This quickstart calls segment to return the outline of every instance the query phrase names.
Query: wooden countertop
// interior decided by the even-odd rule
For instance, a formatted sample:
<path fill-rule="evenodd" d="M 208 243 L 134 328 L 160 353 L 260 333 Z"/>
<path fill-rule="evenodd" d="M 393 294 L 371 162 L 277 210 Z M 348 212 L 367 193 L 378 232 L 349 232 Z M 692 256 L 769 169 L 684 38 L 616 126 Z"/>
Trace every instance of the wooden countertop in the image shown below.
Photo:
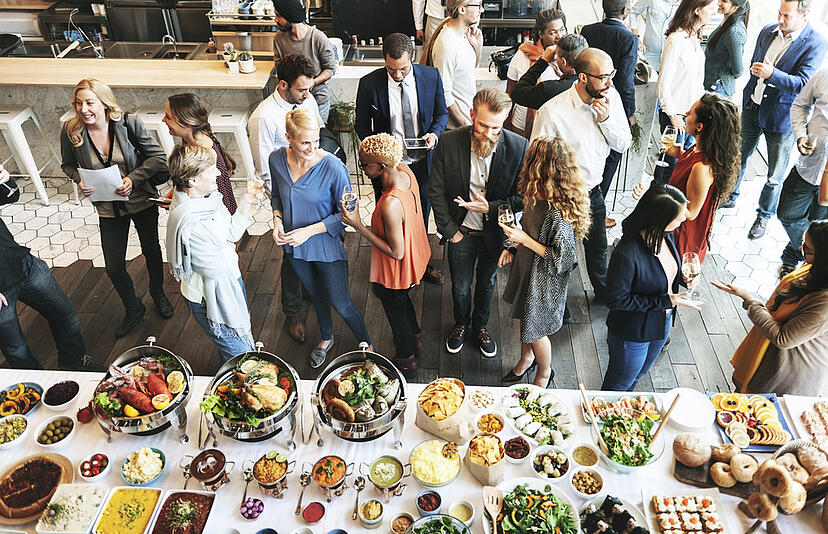
<path fill-rule="evenodd" d="M 42 11 L 52 6 L 56 2 L 53 0 L 0 0 L 0 11 L 10 11 L 14 10 L 19 11 Z"/>
<path fill-rule="evenodd" d="M 274 67 L 273 61 L 258 61 L 254 63 L 256 69 L 255 73 L 231 75 L 221 61 L 137 59 L 25 58 L 0 58 L 0 86 L 51 86 L 74 87 L 81 78 L 95 78 L 113 87 L 156 88 L 196 88 L 258 90 L 264 88 Z"/>

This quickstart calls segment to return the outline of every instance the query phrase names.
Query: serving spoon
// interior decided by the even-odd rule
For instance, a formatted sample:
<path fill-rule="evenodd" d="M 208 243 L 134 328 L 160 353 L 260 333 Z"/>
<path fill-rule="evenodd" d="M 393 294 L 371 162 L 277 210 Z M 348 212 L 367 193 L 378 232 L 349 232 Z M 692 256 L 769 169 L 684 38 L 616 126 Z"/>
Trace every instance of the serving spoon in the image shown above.
<path fill-rule="evenodd" d="M 294 514 L 297 515 L 301 514 L 303 494 L 305 489 L 311 482 L 311 477 L 310 473 L 302 473 L 299 479 L 301 488 L 297 504 Z"/>
<path fill-rule="evenodd" d="M 354 507 L 352 516 L 352 520 L 356 520 L 357 518 L 359 502 L 359 496 L 360 492 L 364 489 L 365 485 L 365 478 L 361 476 L 357 476 L 354 481 L 354 485 L 356 490 L 356 495 Z"/>

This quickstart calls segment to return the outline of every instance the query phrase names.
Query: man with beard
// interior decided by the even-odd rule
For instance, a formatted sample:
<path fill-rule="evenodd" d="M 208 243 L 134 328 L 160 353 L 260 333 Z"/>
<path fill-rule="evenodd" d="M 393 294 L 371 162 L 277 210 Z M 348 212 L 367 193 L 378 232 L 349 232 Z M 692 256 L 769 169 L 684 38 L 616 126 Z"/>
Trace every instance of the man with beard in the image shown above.
<path fill-rule="evenodd" d="M 449 353 L 457 353 L 462 349 L 467 329 L 471 326 L 483 356 L 490 357 L 496 356 L 497 346 L 486 329 L 489 314 L 489 306 L 496 279 L 497 263 L 506 238 L 498 225 L 498 207 L 506 203 L 516 212 L 522 210 L 522 201 L 516 187 L 528 143 L 526 139 L 502 128 L 511 108 L 511 100 L 504 90 L 485 88 L 475 94 L 471 111 L 472 124 L 442 134 L 433 158 L 429 191 L 436 222 L 444 244 L 447 240 L 447 252 L 452 284 L 453 310 L 455 326 L 445 342 Z M 473 313 L 471 286 L 476 275 Z"/>
<path fill-rule="evenodd" d="M 311 93 L 311 89 L 314 85 L 314 76 L 316 71 L 308 58 L 300 55 L 291 55 L 283 58 L 278 71 L 278 84 L 273 94 L 258 105 L 250 117 L 247 125 L 250 144 L 257 176 L 267 184 L 271 184 L 269 158 L 274 150 L 289 145 L 285 135 L 285 120 L 288 112 L 297 108 L 306 109 L 315 115 L 319 114 L 317 104 Z M 299 316 L 301 309 L 301 283 L 288 261 L 283 261 L 281 268 L 281 301 L 282 309 L 286 316 L 286 324 L 289 335 L 298 342 L 304 342 L 305 336 L 304 326 Z"/>
<path fill-rule="evenodd" d="M 305 23 L 305 10 L 300 0 L 274 0 L 275 21 L 279 29 L 274 38 L 274 60 L 278 72 L 282 60 L 287 56 L 297 54 L 308 58 L 314 70 L 311 93 L 319 106 L 319 113 L 323 121 L 327 121 L 330 108 L 329 94 L 326 82 L 331 79 L 337 67 L 331 43 L 323 32 Z"/>
<path fill-rule="evenodd" d="M 561 137 L 569 143 L 575 151 L 584 182 L 589 191 L 591 210 L 591 227 L 584 241 L 588 274 L 594 290 L 596 302 L 603 302 L 605 298 L 607 243 L 605 223 L 606 208 L 601 188 L 605 161 L 611 149 L 621 153 L 631 145 L 631 134 L 627 117 L 619 94 L 612 85 L 612 79 L 616 73 L 609 55 L 597 48 L 586 48 L 575 60 L 574 68 L 578 75 L 578 81 L 568 90 L 560 94 L 542 106 L 537 114 L 531 139 L 541 136 Z"/>

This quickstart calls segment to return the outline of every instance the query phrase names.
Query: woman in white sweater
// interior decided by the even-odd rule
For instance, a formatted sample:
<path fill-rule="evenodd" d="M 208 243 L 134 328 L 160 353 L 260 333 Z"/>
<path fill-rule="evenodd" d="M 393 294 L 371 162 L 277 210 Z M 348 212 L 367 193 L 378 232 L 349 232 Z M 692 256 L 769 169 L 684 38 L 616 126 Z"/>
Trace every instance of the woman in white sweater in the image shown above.
<path fill-rule="evenodd" d="M 682 0 L 668 27 L 667 36 L 662 53 L 660 70 L 656 88 L 659 101 L 659 127 L 662 132 L 667 125 L 673 125 L 678 133 L 676 143 L 688 148 L 692 142 L 692 136 L 685 136 L 684 116 L 689 109 L 704 93 L 704 74 L 705 56 L 700 43 L 700 33 L 703 26 L 709 22 L 718 10 L 717 0 Z M 654 181 L 666 184 L 670 178 L 676 159 L 670 156 L 664 156 L 667 166 L 654 168 Z"/>

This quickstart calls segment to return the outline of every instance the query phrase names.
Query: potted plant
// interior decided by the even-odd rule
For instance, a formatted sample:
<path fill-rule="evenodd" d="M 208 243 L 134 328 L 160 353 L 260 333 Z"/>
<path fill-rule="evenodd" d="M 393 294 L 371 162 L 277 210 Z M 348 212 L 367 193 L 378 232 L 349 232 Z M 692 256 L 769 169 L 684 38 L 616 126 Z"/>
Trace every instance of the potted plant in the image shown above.
<path fill-rule="evenodd" d="M 229 57 L 227 63 L 229 70 L 229 74 L 239 74 L 238 52 L 235 50 L 233 50 Z"/>
<path fill-rule="evenodd" d="M 234 51 L 234 45 L 229 42 L 225 43 L 224 42 L 222 56 L 224 60 L 225 64 L 229 63 L 230 57 Z"/>
<path fill-rule="evenodd" d="M 253 58 L 252 54 L 248 51 L 243 51 L 238 54 L 238 59 L 239 63 L 240 71 L 246 73 L 253 72 L 255 69 L 253 62 Z"/>

